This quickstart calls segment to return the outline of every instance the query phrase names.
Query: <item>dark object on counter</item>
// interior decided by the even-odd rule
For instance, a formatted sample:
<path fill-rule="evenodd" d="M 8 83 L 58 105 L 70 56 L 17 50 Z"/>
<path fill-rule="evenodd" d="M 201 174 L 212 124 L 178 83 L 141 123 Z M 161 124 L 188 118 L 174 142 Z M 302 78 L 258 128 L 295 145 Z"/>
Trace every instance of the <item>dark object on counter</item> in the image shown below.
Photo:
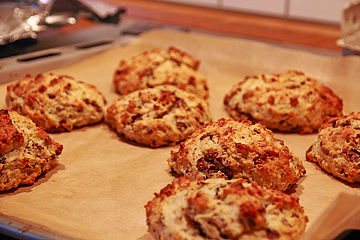
<path fill-rule="evenodd" d="M 358 229 L 349 229 L 344 231 L 333 240 L 347 240 L 360 239 L 360 230 Z"/>
<path fill-rule="evenodd" d="M 90 18 L 104 23 L 108 23 L 117 24 L 120 20 L 121 15 L 125 13 L 127 11 L 123 8 L 121 8 L 117 10 L 117 12 L 113 15 L 109 15 L 104 18 L 100 18 L 98 15 L 94 14 L 93 18 Z"/>
<path fill-rule="evenodd" d="M 78 0 L 55 0 L 51 9 L 49 18 L 53 15 L 73 16 L 73 17 L 77 18 L 84 15 L 88 18 L 98 22 L 105 23 L 110 23 L 115 24 L 119 23 L 121 15 L 126 12 L 125 8 L 121 8 L 114 6 L 108 5 L 104 5 L 107 3 L 97 3 L 101 4 L 101 8 L 94 3 L 92 5 L 86 1 Z"/>
<path fill-rule="evenodd" d="M 8 57 L 14 55 L 23 54 L 25 49 L 32 46 L 38 42 L 37 39 L 29 38 L 25 38 L 6 45 L 0 45 L 0 58 Z"/>
<path fill-rule="evenodd" d="M 342 48 L 342 54 L 343 56 L 356 55 L 360 56 L 360 52 L 358 51 L 353 50 L 348 48 Z"/>

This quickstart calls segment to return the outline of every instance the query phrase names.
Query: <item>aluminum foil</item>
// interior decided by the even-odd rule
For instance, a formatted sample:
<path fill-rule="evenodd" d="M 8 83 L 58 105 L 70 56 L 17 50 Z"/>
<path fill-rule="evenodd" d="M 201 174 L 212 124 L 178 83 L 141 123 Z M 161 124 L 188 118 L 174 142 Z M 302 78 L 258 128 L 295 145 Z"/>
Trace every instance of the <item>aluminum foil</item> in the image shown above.
<path fill-rule="evenodd" d="M 69 24 L 75 24 L 77 19 L 79 16 L 83 17 L 84 15 L 91 18 L 96 21 L 108 23 L 118 23 L 120 19 L 120 15 L 124 13 L 124 9 L 107 3 L 95 0 L 20 0 L 16 1 L 0 1 L 0 45 L 4 45 L 22 39 L 30 38 L 37 39 L 37 32 L 44 30 L 49 27 L 57 27 Z"/>
<path fill-rule="evenodd" d="M 48 13 L 48 10 L 52 2 L 53 1 L 46 1 L 17 1 L 5 2 L 3 0 L 0 4 L 0 44 L 4 45 L 5 44 L 13 42 L 20 39 L 29 38 L 36 38 L 37 35 L 36 32 L 42 29 L 40 25 L 46 17 Z"/>

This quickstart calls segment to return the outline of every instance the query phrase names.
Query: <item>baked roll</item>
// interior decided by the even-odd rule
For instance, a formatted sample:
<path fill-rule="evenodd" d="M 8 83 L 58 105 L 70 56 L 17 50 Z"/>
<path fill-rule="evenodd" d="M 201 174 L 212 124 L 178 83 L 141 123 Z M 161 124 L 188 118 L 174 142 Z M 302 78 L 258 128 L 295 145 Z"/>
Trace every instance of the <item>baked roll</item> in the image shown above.
<path fill-rule="evenodd" d="M 102 94 L 93 85 L 76 80 L 71 76 L 51 74 L 40 74 L 35 77 L 28 75 L 22 80 L 8 86 L 7 89 L 6 103 L 8 107 L 30 118 L 38 125 L 44 128 L 48 132 L 57 132 L 70 131 L 74 128 L 80 127 L 101 122 L 104 118 L 105 107 L 106 101 Z"/>
<path fill-rule="evenodd" d="M 55 141 L 41 128 L 36 126 L 34 122 L 12 110 L 0 110 L 0 191 L 5 191 L 16 188 L 20 185 L 29 185 L 34 183 L 35 179 L 44 173 L 50 170 L 56 165 L 58 157 L 61 154 L 63 146 Z"/>
<path fill-rule="evenodd" d="M 260 123 L 253 123 L 247 120 L 241 120 L 237 121 L 228 119 L 221 119 L 217 121 L 209 123 L 195 132 L 185 141 L 181 143 L 178 151 L 171 151 L 171 157 L 168 161 L 171 170 L 177 174 L 192 179 L 224 178 L 226 179 L 245 178 L 264 187 L 285 191 L 291 188 L 306 172 L 303 166 L 302 161 L 292 154 L 282 140 L 275 138 L 272 132 Z"/>
<path fill-rule="evenodd" d="M 247 77 L 232 87 L 230 92 L 225 96 L 224 101 L 225 109 L 233 119 L 248 119 L 256 122 L 260 122 L 272 130 L 282 132 L 294 132 L 303 134 L 317 132 L 324 120 L 329 117 L 341 116 L 343 107 L 342 100 L 329 88 L 312 78 L 299 71 L 289 71 L 281 74 L 267 75 L 262 75 Z"/>
<path fill-rule="evenodd" d="M 346 116 L 332 118 L 327 120 L 319 131 L 317 141 L 306 151 L 306 160 L 317 163 L 323 170 L 349 183 L 360 183 L 360 112 L 357 113 L 352 113 Z"/>
<path fill-rule="evenodd" d="M 155 49 L 148 51 L 146 51 L 126 61 L 122 59 L 114 73 L 113 81 L 116 92 L 122 95 L 141 89 L 150 88 L 161 85 L 173 85 L 183 90 L 197 95 L 203 98 L 208 98 L 208 88 L 206 78 L 201 73 L 197 71 L 200 61 L 195 59 L 188 54 L 174 47 L 170 47 L 167 49 Z"/>
<path fill-rule="evenodd" d="M 130 140 L 152 147 L 158 147 L 166 145 L 174 145 L 183 140 L 189 135 L 201 126 L 211 120 L 211 116 L 207 101 L 192 94 L 170 85 L 163 85 L 152 88 L 149 88 L 133 92 L 118 99 L 107 109 L 106 122 L 119 134 Z"/>
<path fill-rule="evenodd" d="M 210 179 L 203 181 L 198 181 L 180 178 L 163 188 L 160 193 L 156 193 L 154 198 L 145 205 L 148 230 L 155 239 L 179 240 L 177 239 L 188 240 L 215 239 L 221 240 L 230 239 L 240 240 L 245 239 L 300 239 L 305 229 L 308 220 L 298 199 L 278 191 L 269 189 L 263 188 L 254 183 L 247 183 L 241 180 Z"/>

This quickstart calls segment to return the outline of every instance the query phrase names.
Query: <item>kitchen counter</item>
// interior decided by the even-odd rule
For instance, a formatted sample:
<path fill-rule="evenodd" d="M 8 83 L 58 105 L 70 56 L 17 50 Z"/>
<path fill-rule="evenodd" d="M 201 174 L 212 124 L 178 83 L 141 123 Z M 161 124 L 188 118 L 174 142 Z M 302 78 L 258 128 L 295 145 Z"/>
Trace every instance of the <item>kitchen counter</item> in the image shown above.
<path fill-rule="evenodd" d="M 173 3 L 157 1 L 135 0 L 105 0 L 103 1 L 126 7 L 127 11 L 124 18 L 154 21 L 159 23 L 178 26 L 220 34 L 242 37 L 252 39 L 269 41 L 275 43 L 298 46 L 302 47 L 327 50 L 341 53 L 341 48 L 336 45 L 336 40 L 341 37 L 340 25 L 336 25 L 316 23 L 286 19 L 278 17 L 263 16 L 217 9 L 185 5 Z"/>
<path fill-rule="evenodd" d="M 67 25 L 57 28 L 50 28 L 39 33 L 37 39 L 32 41 L 24 41 L 6 46 L 0 46 L 0 58 L 7 58 L 12 56 L 28 54 L 45 50 L 45 55 L 52 53 L 52 49 L 56 49 L 83 43 L 96 42 L 115 38 L 128 33 L 135 35 L 154 28 L 172 28 L 176 30 L 199 32 L 260 41 L 288 48 L 293 48 L 330 56 L 341 56 L 341 48 L 335 44 L 341 36 L 340 26 L 334 25 L 297 21 L 279 17 L 263 16 L 226 10 L 157 1 L 135 0 L 101 0 L 106 2 L 126 8 L 126 13 L 122 16 L 119 24 L 109 24 L 99 23 L 82 17 L 73 25 Z M 4 64 L 0 62 L 0 67 Z"/>

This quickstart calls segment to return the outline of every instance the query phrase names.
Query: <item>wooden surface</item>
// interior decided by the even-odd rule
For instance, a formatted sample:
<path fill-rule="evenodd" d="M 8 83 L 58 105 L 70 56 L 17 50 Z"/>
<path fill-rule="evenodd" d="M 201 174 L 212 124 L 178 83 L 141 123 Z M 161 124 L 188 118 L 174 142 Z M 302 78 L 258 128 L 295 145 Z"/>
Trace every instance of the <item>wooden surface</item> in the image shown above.
<path fill-rule="evenodd" d="M 270 17 L 254 15 L 243 13 L 185 5 L 157 1 L 135 0 L 104 0 L 104 1 L 127 7 L 127 12 L 124 18 L 131 18 L 155 21 L 161 23 L 186 27 L 203 30 L 215 33 L 228 34 L 243 37 L 297 45 L 341 52 L 341 48 L 336 45 L 336 40 L 342 36 L 339 25 L 330 25 L 291 20 L 282 18 Z"/>

